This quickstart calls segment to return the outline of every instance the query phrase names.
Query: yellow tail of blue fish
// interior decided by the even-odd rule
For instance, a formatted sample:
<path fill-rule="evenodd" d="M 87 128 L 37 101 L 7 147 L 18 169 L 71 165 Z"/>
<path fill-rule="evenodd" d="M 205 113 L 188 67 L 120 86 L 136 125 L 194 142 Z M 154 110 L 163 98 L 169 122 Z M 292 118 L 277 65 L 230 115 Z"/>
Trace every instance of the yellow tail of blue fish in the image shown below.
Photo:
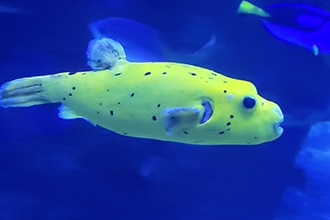
<path fill-rule="evenodd" d="M 237 13 L 248 14 L 256 15 L 262 17 L 270 17 L 270 15 L 262 9 L 247 1 L 242 1 L 239 6 L 237 12 Z"/>

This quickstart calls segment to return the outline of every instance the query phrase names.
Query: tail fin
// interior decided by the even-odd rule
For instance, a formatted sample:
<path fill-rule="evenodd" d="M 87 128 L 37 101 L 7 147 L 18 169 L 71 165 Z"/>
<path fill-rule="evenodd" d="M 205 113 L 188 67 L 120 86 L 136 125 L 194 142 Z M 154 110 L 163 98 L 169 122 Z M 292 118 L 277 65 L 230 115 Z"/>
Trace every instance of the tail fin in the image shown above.
<path fill-rule="evenodd" d="M 250 14 L 262 17 L 272 17 L 269 14 L 262 9 L 258 7 L 247 1 L 245 1 L 243 0 L 240 4 L 238 9 L 237 12 L 238 13 L 246 14 Z"/>
<path fill-rule="evenodd" d="M 21 78 L 3 84 L 0 88 L 0 106 L 4 108 L 11 107 L 26 107 L 30 106 L 43 104 L 53 102 L 47 99 L 47 92 L 45 91 L 44 84 L 45 80 L 49 79 L 49 76 L 38 76 L 36 77 Z"/>

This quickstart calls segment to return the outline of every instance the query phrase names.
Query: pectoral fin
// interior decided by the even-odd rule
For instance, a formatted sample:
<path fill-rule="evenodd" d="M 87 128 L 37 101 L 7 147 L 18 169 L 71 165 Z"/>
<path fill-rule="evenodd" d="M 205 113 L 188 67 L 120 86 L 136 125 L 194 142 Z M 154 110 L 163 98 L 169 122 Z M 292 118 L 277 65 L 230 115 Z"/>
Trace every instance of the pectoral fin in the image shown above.
<path fill-rule="evenodd" d="M 199 123 L 200 113 L 201 115 L 201 110 L 197 108 L 182 107 L 179 107 L 175 108 L 167 108 L 163 110 L 162 114 L 163 122 L 166 132 L 168 135 L 172 135 L 180 132 L 185 129 L 189 128 L 194 127 Z"/>

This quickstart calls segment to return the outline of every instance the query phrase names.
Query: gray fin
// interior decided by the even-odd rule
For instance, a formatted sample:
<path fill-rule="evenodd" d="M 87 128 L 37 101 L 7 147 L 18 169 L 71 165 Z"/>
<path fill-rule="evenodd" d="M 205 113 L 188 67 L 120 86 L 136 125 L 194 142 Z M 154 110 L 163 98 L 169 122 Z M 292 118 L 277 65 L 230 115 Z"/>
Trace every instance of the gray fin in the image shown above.
<path fill-rule="evenodd" d="M 162 114 L 163 122 L 167 135 L 172 135 L 180 132 L 188 128 L 195 127 L 198 123 L 201 111 L 201 110 L 197 108 L 182 107 L 178 107 L 176 108 L 167 108 L 163 110 Z"/>
<path fill-rule="evenodd" d="M 313 52 L 313 53 L 316 57 L 319 53 L 319 49 L 318 46 L 314 44 L 312 48 Z"/>
<path fill-rule="evenodd" d="M 210 38 L 202 47 L 195 51 L 191 54 L 193 60 L 195 60 L 199 62 L 205 61 L 205 60 L 209 59 L 212 55 L 215 49 L 216 42 L 217 40 L 216 35 L 212 34 L 210 37 Z"/>
<path fill-rule="evenodd" d="M 87 121 L 95 126 L 96 126 L 96 123 L 94 123 L 90 121 L 84 117 L 79 115 L 73 111 L 73 110 L 68 107 L 64 105 L 61 105 L 58 109 L 59 111 L 58 116 L 63 119 L 76 119 L 81 118 Z"/>
<path fill-rule="evenodd" d="M 97 70 L 112 69 L 117 65 L 120 60 L 126 60 L 126 55 L 124 49 L 120 43 L 116 41 L 109 38 L 102 38 L 100 39 L 95 39 L 90 41 L 89 44 L 88 48 L 86 53 L 88 62 L 87 63 L 93 70 Z"/>

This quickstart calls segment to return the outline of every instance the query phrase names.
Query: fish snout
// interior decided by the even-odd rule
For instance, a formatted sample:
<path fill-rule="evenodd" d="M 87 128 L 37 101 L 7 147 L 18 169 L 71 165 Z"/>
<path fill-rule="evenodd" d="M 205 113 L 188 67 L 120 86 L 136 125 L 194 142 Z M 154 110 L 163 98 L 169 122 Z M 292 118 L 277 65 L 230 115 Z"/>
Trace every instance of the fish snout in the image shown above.
<path fill-rule="evenodd" d="M 278 118 L 278 120 L 274 123 L 273 128 L 277 135 L 280 136 L 283 132 L 283 128 L 280 126 L 281 124 L 284 120 L 284 116 L 279 106 L 277 106 L 273 108 L 273 112 L 275 113 Z"/>

